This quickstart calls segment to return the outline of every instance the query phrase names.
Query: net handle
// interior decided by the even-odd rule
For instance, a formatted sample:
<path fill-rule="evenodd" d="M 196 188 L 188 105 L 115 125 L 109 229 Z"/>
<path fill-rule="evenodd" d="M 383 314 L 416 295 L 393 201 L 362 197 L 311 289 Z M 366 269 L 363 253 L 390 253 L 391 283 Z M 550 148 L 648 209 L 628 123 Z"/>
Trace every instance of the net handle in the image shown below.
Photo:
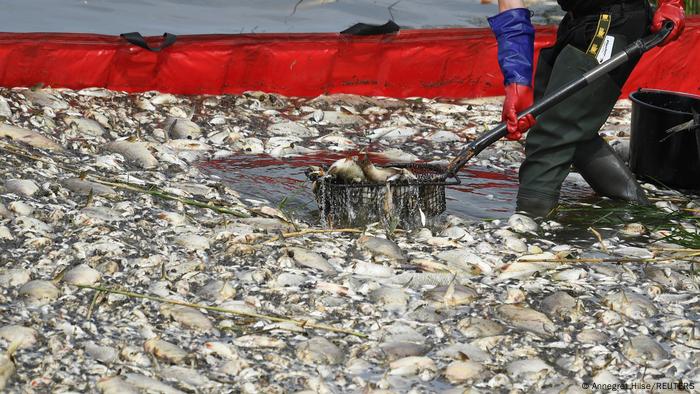
<path fill-rule="evenodd" d="M 539 101 L 519 114 L 518 118 L 528 115 L 538 116 L 547 110 L 553 107 L 599 78 L 632 59 L 636 59 L 645 52 L 656 46 L 664 40 L 674 28 L 673 22 L 667 20 L 660 31 L 642 39 L 637 40 L 613 56 L 608 60 L 590 70 L 578 79 L 573 81 Z M 449 164 L 447 168 L 448 177 L 453 177 L 470 159 L 500 139 L 507 135 L 507 127 L 505 123 L 500 123 L 499 125 L 483 134 L 465 146 Z"/>

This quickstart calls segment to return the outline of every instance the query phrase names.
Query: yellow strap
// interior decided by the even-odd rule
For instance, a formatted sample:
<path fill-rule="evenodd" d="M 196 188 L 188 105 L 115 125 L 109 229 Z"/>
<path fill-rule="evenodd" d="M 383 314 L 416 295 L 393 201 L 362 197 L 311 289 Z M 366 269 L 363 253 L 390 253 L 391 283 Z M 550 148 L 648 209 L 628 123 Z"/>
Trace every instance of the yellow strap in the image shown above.
<path fill-rule="evenodd" d="M 607 35 L 611 22 L 611 16 L 608 14 L 601 14 L 599 18 L 598 24 L 593 38 L 588 48 L 586 53 L 594 58 L 598 56 L 598 53 Z"/>

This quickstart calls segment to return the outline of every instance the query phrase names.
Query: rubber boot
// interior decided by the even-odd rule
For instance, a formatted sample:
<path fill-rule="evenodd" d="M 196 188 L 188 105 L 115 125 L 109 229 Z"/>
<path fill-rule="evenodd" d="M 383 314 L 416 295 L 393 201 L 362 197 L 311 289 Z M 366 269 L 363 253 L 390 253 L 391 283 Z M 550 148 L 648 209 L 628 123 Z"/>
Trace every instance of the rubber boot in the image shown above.
<path fill-rule="evenodd" d="M 545 217 L 556 207 L 562 183 L 570 171 L 578 145 L 597 136 L 598 131 L 606 121 L 620 93 L 619 87 L 608 75 L 604 75 L 590 85 L 561 102 L 538 117 L 537 123 L 528 133 L 525 148 L 526 157 L 521 166 L 519 174 L 520 186 L 518 193 L 516 209 L 534 217 Z M 573 46 L 568 45 L 560 53 L 554 62 L 544 95 L 548 95 L 581 76 L 598 64 L 596 60 Z"/>
<path fill-rule="evenodd" d="M 614 199 L 619 199 L 643 205 L 650 205 L 644 190 L 640 187 L 631 171 L 617 155 L 614 151 L 599 135 L 592 139 L 581 143 L 577 145 L 573 165 L 597 194 Z"/>
<path fill-rule="evenodd" d="M 543 193 L 530 192 L 520 189 L 516 201 L 516 212 L 526 215 L 534 219 L 544 219 L 552 215 L 558 205 L 559 196 L 558 193 L 554 195 Z"/>

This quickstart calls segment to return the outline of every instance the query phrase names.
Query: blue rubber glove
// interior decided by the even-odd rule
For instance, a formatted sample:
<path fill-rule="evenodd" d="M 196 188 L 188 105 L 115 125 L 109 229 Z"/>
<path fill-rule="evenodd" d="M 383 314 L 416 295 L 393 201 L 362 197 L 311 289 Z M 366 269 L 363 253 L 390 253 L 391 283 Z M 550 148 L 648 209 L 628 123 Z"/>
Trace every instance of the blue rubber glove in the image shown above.
<path fill-rule="evenodd" d="M 498 61 L 504 77 L 505 86 L 513 83 L 532 87 L 533 62 L 534 54 L 534 38 L 535 32 L 530 19 L 530 10 L 523 8 L 512 8 L 487 19 L 496 37 L 498 44 Z"/>
<path fill-rule="evenodd" d="M 522 8 L 514 8 L 502 12 L 495 16 L 487 19 L 497 39 L 498 45 L 498 57 L 499 65 L 504 76 L 505 90 L 505 97 L 502 114 L 502 121 L 506 122 L 507 128 L 507 138 L 511 140 L 519 140 L 526 131 L 536 123 L 535 118 L 531 115 L 518 119 L 518 113 L 532 105 L 532 83 L 534 48 L 534 29 L 531 23 L 529 10 Z"/>

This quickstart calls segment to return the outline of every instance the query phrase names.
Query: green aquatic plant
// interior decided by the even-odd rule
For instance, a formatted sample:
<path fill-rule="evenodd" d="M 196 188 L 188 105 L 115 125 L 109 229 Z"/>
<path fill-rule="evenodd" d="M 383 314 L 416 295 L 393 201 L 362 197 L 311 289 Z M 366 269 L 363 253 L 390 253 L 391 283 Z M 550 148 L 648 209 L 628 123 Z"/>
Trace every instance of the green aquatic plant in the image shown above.
<path fill-rule="evenodd" d="M 298 218 L 308 218 L 308 212 L 312 210 L 312 208 L 315 203 L 314 199 L 308 199 L 305 195 L 311 188 L 310 182 L 300 182 L 298 186 L 295 187 L 277 203 L 277 209 L 283 213 L 290 221 L 293 226 L 298 230 Z"/>
<path fill-rule="evenodd" d="M 587 228 L 589 227 L 619 229 L 630 223 L 640 223 L 651 232 L 665 231 L 669 233 L 658 241 L 671 242 L 690 249 L 700 249 L 700 233 L 686 228 L 700 228 L 700 217 L 692 210 L 683 209 L 672 211 L 665 210 L 655 206 L 645 206 L 629 204 L 612 201 L 602 201 L 596 205 L 584 204 L 577 204 L 559 207 L 560 220 L 563 224 L 573 227 Z"/>
<path fill-rule="evenodd" d="M 685 10 L 687 15 L 695 15 L 700 14 L 700 0 L 686 0 L 685 3 Z"/>
<path fill-rule="evenodd" d="M 251 216 L 244 207 L 228 205 L 226 202 L 211 200 L 202 200 L 184 197 L 170 193 L 162 189 L 155 185 L 149 185 L 143 186 L 136 184 L 127 182 L 111 180 L 96 173 L 90 174 L 72 167 L 68 164 L 61 164 L 53 160 L 44 153 L 38 151 L 37 155 L 22 148 L 4 142 L 0 144 L 0 151 L 13 155 L 17 157 L 45 163 L 51 165 L 78 176 L 81 180 L 85 180 L 128 191 L 150 195 L 161 199 L 175 201 L 188 205 L 211 210 L 222 214 L 226 214 L 242 218 L 247 218 Z M 91 191 L 86 202 L 85 206 L 89 206 L 92 202 L 92 191 Z"/>
<path fill-rule="evenodd" d="M 689 231 L 681 226 L 677 227 L 672 229 L 670 234 L 662 239 L 664 241 L 676 244 L 684 247 L 690 249 L 696 249 L 700 250 L 700 232 L 696 231 Z"/>
<path fill-rule="evenodd" d="M 581 204 L 562 206 L 558 210 L 565 221 L 572 224 L 605 225 L 611 226 L 620 225 L 632 222 L 640 222 L 650 229 L 655 230 L 671 230 L 677 227 L 681 221 L 688 221 L 692 223 L 700 223 L 700 217 L 695 216 L 692 212 L 682 210 L 672 211 L 667 211 L 652 205 L 646 206 L 623 203 L 612 201 L 603 201 L 595 205 Z"/>
<path fill-rule="evenodd" d="M 117 288 L 76 284 L 75 286 L 82 289 L 89 289 L 104 293 L 112 293 L 122 295 L 128 298 L 137 299 L 144 299 L 172 305 L 179 305 L 197 309 L 201 309 L 255 320 L 246 320 L 246 322 L 251 323 L 258 320 L 264 320 L 283 323 L 289 323 L 301 328 L 315 329 L 351 335 L 361 338 L 368 338 L 366 334 L 347 328 L 325 324 L 278 315 L 269 315 L 244 311 L 227 309 L 221 307 L 198 304 L 139 293 L 132 291 L 128 291 Z M 280 327 L 278 329 L 289 329 Z"/>

